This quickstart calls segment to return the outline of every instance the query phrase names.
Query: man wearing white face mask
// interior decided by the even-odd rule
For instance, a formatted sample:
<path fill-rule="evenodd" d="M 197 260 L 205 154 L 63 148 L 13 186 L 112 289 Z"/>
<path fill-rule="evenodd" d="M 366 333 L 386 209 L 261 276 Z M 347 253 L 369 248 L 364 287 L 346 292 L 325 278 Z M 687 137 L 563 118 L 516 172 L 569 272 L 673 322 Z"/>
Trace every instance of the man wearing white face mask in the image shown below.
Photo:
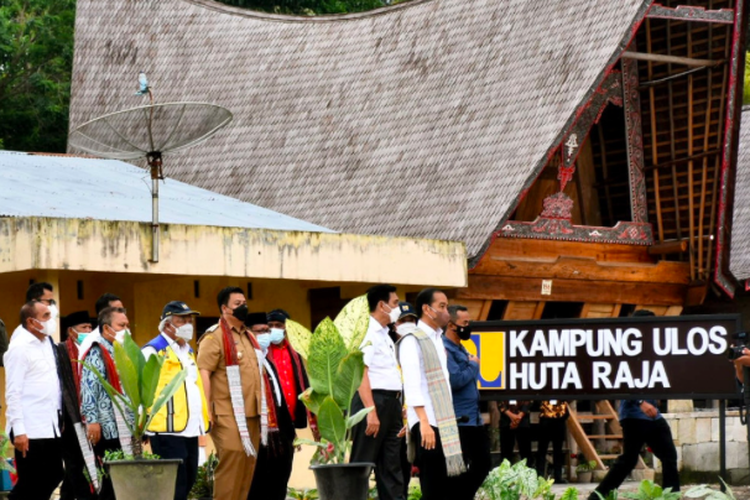
<path fill-rule="evenodd" d="M 80 376 L 81 404 L 81 415 L 86 425 L 87 437 L 94 447 L 94 452 L 98 460 L 102 460 L 106 451 L 116 451 L 121 449 L 127 454 L 132 454 L 130 443 L 131 437 L 125 420 L 132 421 L 133 415 L 129 413 L 124 415 L 117 411 L 93 368 L 100 373 L 105 374 L 108 381 L 113 387 L 121 387 L 114 361 L 114 342 L 123 342 L 128 331 L 129 323 L 125 309 L 117 307 L 107 307 L 99 313 L 100 337 L 94 340 L 90 348 L 80 355 L 84 363 Z M 115 499 L 111 479 L 108 475 L 101 478 L 100 500 L 111 500 Z"/>
<path fill-rule="evenodd" d="M 61 426 L 62 395 L 58 374 L 54 343 L 49 337 L 53 332 L 55 323 L 47 305 L 37 301 L 30 301 L 22 307 L 20 317 L 21 327 L 14 336 L 9 348 L 4 357 L 6 372 L 6 429 L 15 448 L 15 456 L 18 481 L 8 498 L 15 499 L 49 498 L 63 477 Z"/>
<path fill-rule="evenodd" d="M 354 428 L 351 462 L 368 462 L 375 463 L 376 484 L 378 492 L 378 498 L 382 500 L 404 500 L 404 476 L 401 466 L 401 440 L 399 434 L 403 426 L 402 415 L 402 380 L 396 356 L 394 343 L 389 334 L 389 325 L 396 323 L 401 313 L 396 287 L 384 284 L 371 287 L 366 294 L 370 315 L 368 331 L 360 348 L 364 355 L 365 370 L 360 388 L 352 403 L 352 414 L 366 407 L 375 407 L 360 424 Z"/>
<path fill-rule="evenodd" d="M 54 296 L 54 289 L 52 285 L 46 282 L 38 282 L 30 285 L 26 292 L 26 302 L 40 302 L 48 307 L 50 314 L 50 320 L 54 325 L 50 324 L 50 328 L 54 329 L 50 335 L 53 339 L 57 339 L 59 311 Z M 17 332 L 23 329 L 24 325 L 20 324 L 13 332 L 11 336 L 11 341 Z"/>
<path fill-rule="evenodd" d="M 175 500 L 186 500 L 189 492 L 196 480 L 199 458 L 199 436 L 205 435 L 209 428 L 208 407 L 204 394 L 202 379 L 199 375 L 194 353 L 189 343 L 193 338 L 194 331 L 193 320 L 200 313 L 191 309 L 185 302 L 173 301 L 164 306 L 159 327 L 160 334 L 145 345 L 141 351 L 147 359 L 154 355 L 162 356 L 164 360 L 157 389 L 158 394 L 184 367 L 188 373 L 183 390 L 178 391 L 169 403 L 156 414 L 148 429 L 153 452 L 163 458 L 174 459 L 181 459 L 176 480 Z"/>

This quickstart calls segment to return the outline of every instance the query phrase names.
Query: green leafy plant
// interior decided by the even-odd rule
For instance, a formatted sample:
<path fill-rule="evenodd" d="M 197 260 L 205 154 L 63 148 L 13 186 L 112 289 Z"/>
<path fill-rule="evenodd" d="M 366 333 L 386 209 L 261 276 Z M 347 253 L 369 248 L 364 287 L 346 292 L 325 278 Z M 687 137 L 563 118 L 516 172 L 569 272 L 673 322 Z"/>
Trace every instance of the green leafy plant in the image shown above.
<path fill-rule="evenodd" d="M 9 456 L 10 451 L 13 447 L 11 442 L 8 436 L 4 431 L 0 431 L 0 471 L 5 470 L 9 471 L 10 473 L 15 474 L 17 470 L 4 458 Z"/>
<path fill-rule="evenodd" d="M 422 496 L 422 494 L 421 487 L 417 484 L 416 484 L 409 487 L 407 500 L 421 500 Z"/>
<path fill-rule="evenodd" d="M 536 470 L 526 465 L 526 459 L 512 465 L 507 459 L 489 473 L 480 490 L 481 498 L 485 500 L 529 500 L 533 499 L 554 500 L 554 494 L 551 489 L 554 481 L 538 476 Z"/>
<path fill-rule="evenodd" d="M 559 500 L 578 500 L 579 496 L 579 492 L 577 488 L 573 487 L 568 487 L 561 495 Z"/>
<path fill-rule="evenodd" d="M 287 497 L 291 498 L 295 500 L 318 500 L 319 497 L 317 489 L 307 489 L 297 490 L 293 488 L 289 487 L 287 493 Z"/>
<path fill-rule="evenodd" d="M 576 472 L 588 472 L 592 471 L 596 469 L 597 464 L 595 461 L 591 460 L 589 461 L 585 461 L 581 463 L 578 464 L 576 468 Z"/>
<path fill-rule="evenodd" d="M 699 485 L 692 488 L 685 492 L 684 496 L 688 498 L 705 498 L 705 500 L 737 500 L 732 490 L 720 476 L 719 478 L 726 491 L 721 491 L 710 488 L 708 485 Z"/>
<path fill-rule="evenodd" d="M 618 496 L 619 496 L 618 490 L 614 489 L 613 489 L 605 496 L 600 493 L 600 492 L 595 490 L 596 495 L 598 496 L 600 500 L 618 500 Z"/>
<path fill-rule="evenodd" d="M 123 393 L 116 390 L 108 381 L 105 375 L 88 363 L 84 363 L 97 377 L 116 407 L 123 415 L 133 414 L 134 420 L 125 419 L 132 436 L 131 443 L 134 459 L 145 459 L 142 443 L 146 430 L 157 412 L 168 402 L 181 387 L 187 375 L 187 371 L 183 369 L 156 395 L 163 358 L 159 356 L 151 356 L 147 362 L 138 345 L 132 340 L 131 334 L 126 333 L 124 343 L 114 342 L 114 359 Z M 132 458 L 123 455 L 122 459 Z"/>
<path fill-rule="evenodd" d="M 357 348 L 348 348 L 338 330 L 330 318 L 326 318 L 318 326 L 311 340 L 307 365 L 310 386 L 299 398 L 311 412 L 317 415 L 319 429 L 321 437 L 321 442 L 304 439 L 296 439 L 294 444 L 306 444 L 318 447 L 313 457 L 313 463 L 345 463 L 351 446 L 352 428 L 358 423 L 363 420 L 372 408 L 364 408 L 352 416 L 351 411 L 352 400 L 360 385 L 364 371 L 363 353 Z"/>
<path fill-rule="evenodd" d="M 348 302 L 336 317 L 334 323 L 341 335 L 347 348 L 351 350 L 359 348 L 367 332 L 370 315 L 366 295 L 362 295 Z"/>
<path fill-rule="evenodd" d="M 290 319 L 287 319 L 286 324 L 286 335 L 288 340 L 294 349 L 305 359 L 307 359 L 309 352 L 309 346 L 312 336 L 312 332 L 302 325 Z"/>
<path fill-rule="evenodd" d="M 683 495 L 679 492 L 673 492 L 671 488 L 662 489 L 662 487 L 649 480 L 642 480 L 636 493 L 632 493 L 628 492 L 622 493 L 622 497 L 632 500 L 679 500 Z"/>
<path fill-rule="evenodd" d="M 204 463 L 197 469 L 196 480 L 190 492 L 190 498 L 202 499 L 203 498 L 213 498 L 214 480 L 215 471 L 219 461 L 217 456 L 212 452 L 207 458 L 206 462 Z"/>

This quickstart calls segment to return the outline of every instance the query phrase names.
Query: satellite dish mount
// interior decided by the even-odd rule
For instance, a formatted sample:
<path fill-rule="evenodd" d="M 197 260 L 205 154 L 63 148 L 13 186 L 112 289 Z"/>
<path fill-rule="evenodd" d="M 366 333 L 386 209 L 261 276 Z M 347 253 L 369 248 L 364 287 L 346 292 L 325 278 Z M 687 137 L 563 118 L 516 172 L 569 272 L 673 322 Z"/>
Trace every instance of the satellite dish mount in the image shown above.
<path fill-rule="evenodd" d="M 80 125 L 69 136 L 69 145 L 86 152 L 106 158 L 124 160 L 146 159 L 151 179 L 152 209 L 152 242 L 151 263 L 159 262 L 160 238 L 159 211 L 159 181 L 164 179 L 162 155 L 191 147 L 209 138 L 230 122 L 233 117 L 231 112 L 225 108 L 214 104 L 198 102 L 174 102 L 155 104 L 152 91 L 145 76 L 143 72 L 139 76 L 139 89 L 136 95 L 149 95 L 150 104 L 104 115 Z"/>

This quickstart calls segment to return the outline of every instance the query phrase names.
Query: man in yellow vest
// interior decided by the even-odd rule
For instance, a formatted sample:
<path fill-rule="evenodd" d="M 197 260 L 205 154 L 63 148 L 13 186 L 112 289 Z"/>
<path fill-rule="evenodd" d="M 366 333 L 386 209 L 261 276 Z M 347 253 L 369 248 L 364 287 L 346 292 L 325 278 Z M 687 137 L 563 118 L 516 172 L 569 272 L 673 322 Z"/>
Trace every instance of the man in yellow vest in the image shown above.
<path fill-rule="evenodd" d="M 198 438 L 207 432 L 209 425 L 208 408 L 194 353 L 188 342 L 193 339 L 194 329 L 193 320 L 199 313 L 190 309 L 184 302 L 172 301 L 164 306 L 159 327 L 160 334 L 143 347 L 142 352 L 147 359 L 153 355 L 163 356 L 164 360 L 157 389 L 157 394 L 184 368 L 188 373 L 183 390 L 177 391 L 173 397 L 156 415 L 148 428 L 152 451 L 162 458 L 175 459 L 182 459 L 176 481 L 175 500 L 186 500 L 195 481 L 198 467 L 199 447 Z"/>

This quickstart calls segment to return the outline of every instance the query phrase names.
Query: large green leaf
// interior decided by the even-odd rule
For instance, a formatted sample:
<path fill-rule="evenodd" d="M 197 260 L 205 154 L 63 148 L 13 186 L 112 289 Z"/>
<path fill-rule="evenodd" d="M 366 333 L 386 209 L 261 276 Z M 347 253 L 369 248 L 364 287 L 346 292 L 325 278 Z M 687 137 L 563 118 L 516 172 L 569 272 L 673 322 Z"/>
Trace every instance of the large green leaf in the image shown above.
<path fill-rule="evenodd" d="M 339 365 L 347 353 L 346 347 L 335 325 L 329 318 L 325 318 L 318 326 L 311 340 L 308 362 L 308 375 L 311 386 L 316 392 L 327 395 L 333 393 L 333 385 Z"/>
<path fill-rule="evenodd" d="M 334 322 L 347 347 L 351 350 L 359 347 L 365 337 L 369 323 L 369 319 L 370 315 L 366 295 L 362 295 L 348 302 L 334 320 Z"/>
<path fill-rule="evenodd" d="M 340 449 L 344 444 L 346 435 L 346 422 L 342 411 L 331 396 L 327 396 L 321 405 L 317 416 L 319 429 L 321 437 L 329 442 L 333 443 L 336 449 Z"/>
<path fill-rule="evenodd" d="M 286 324 L 286 335 L 288 340 L 294 349 L 306 360 L 308 359 L 310 343 L 313 335 L 311 331 L 302 325 L 290 319 L 287 319 Z"/>
<path fill-rule="evenodd" d="M 140 388 L 141 400 L 142 405 L 146 408 L 150 408 L 153 404 L 155 398 L 159 380 L 161 368 L 163 364 L 163 358 L 157 355 L 152 355 L 146 363 L 143 370 L 141 378 L 141 384 Z"/>
<path fill-rule="evenodd" d="M 87 362 L 83 362 L 84 367 L 88 368 L 98 379 L 102 385 L 105 391 L 119 411 L 124 415 L 126 414 L 125 409 L 129 410 L 132 414 L 138 414 L 138 407 L 134 406 L 131 401 L 126 398 L 109 383 L 105 374 L 103 374 L 95 367 Z M 134 436 L 140 437 L 135 426 L 126 418 L 125 421 L 129 429 Z"/>
<path fill-rule="evenodd" d="M 364 408 L 348 418 L 346 422 L 346 428 L 349 429 L 353 427 L 363 420 L 370 412 L 374 410 L 374 406 L 370 407 Z"/>
<path fill-rule="evenodd" d="M 137 408 L 141 405 L 140 390 L 140 378 L 137 366 L 137 360 L 131 358 L 126 351 L 125 347 L 118 342 L 114 342 L 114 359 L 116 368 L 119 375 L 121 386 L 124 394 L 131 402 L 133 407 Z"/>
<path fill-rule="evenodd" d="M 147 419 L 143 426 L 143 430 L 147 429 L 151 421 L 155 415 L 174 395 L 182 386 L 187 376 L 187 370 L 183 369 L 164 387 L 154 402 L 151 408 Z"/>
<path fill-rule="evenodd" d="M 310 387 L 300 394 L 299 399 L 312 413 L 317 414 L 322 403 L 326 396 L 327 395 L 316 392 Z"/>
<path fill-rule="evenodd" d="M 145 357 L 139 347 L 132 338 L 131 334 L 129 332 L 125 334 L 124 341 L 122 345 L 129 358 L 134 365 L 139 376 L 140 377 L 146 362 Z"/>
<path fill-rule="evenodd" d="M 358 389 L 362 381 L 364 369 L 363 354 L 360 350 L 355 350 L 346 355 L 340 364 L 337 371 L 333 389 L 333 395 L 336 402 L 342 410 L 348 411 L 351 401 Z"/>

